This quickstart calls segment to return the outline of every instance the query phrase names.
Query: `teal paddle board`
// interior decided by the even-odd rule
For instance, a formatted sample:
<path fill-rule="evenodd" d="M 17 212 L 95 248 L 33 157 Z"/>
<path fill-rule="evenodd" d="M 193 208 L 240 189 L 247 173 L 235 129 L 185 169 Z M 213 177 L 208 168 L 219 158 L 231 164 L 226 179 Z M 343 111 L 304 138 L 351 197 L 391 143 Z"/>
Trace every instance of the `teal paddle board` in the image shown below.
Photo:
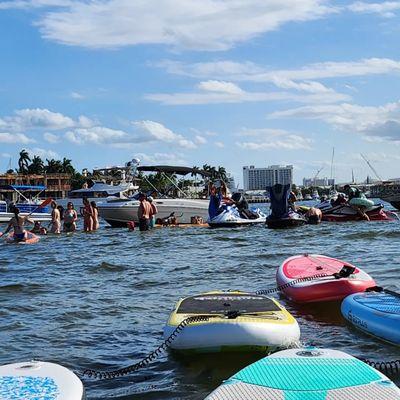
<path fill-rule="evenodd" d="M 400 400 L 400 389 L 384 375 L 361 361 L 343 352 L 334 350 L 311 348 L 293 349 L 281 351 L 260 360 L 243 369 L 227 380 L 206 398 L 206 400 L 360 400 Z"/>

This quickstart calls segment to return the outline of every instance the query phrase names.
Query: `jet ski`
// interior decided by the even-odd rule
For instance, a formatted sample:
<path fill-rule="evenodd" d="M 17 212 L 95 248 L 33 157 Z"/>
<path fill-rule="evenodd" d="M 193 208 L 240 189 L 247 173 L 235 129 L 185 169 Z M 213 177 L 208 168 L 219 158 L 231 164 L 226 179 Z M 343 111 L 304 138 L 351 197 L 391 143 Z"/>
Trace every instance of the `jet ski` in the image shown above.
<path fill-rule="evenodd" d="M 322 211 L 322 220 L 325 221 L 336 222 L 359 221 L 364 220 L 364 219 L 357 209 L 350 204 L 346 203 L 336 205 L 333 201 L 327 200 L 316 206 Z M 383 204 L 374 204 L 364 209 L 365 214 L 368 216 L 370 221 L 388 221 L 399 220 L 397 214 L 391 211 L 385 210 Z"/>
<path fill-rule="evenodd" d="M 233 193 L 231 200 L 210 196 L 209 219 L 207 221 L 210 227 L 234 227 L 257 224 L 260 223 L 265 223 L 267 216 L 258 208 L 253 208 L 249 209 L 247 202 L 241 193 Z M 215 210 L 215 205 L 218 201 L 220 202 L 217 210 Z"/>
<path fill-rule="evenodd" d="M 290 187 L 290 184 L 283 185 L 281 184 L 277 184 L 271 187 L 267 187 L 271 203 L 270 208 L 272 213 L 267 217 L 266 222 L 268 228 L 275 229 L 294 227 L 300 226 L 306 224 L 306 219 L 302 215 L 295 211 L 289 206 L 288 201 L 288 195 Z"/>

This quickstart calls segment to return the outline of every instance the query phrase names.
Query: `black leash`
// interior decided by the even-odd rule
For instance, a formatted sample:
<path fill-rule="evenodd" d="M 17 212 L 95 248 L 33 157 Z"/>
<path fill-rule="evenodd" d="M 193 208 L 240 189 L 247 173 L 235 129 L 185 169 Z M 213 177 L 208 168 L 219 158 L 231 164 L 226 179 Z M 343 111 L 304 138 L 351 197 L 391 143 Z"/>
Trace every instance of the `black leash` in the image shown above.
<path fill-rule="evenodd" d="M 146 366 L 168 349 L 177 336 L 183 331 L 185 327 L 191 323 L 201 322 L 205 322 L 214 316 L 202 316 L 197 316 L 189 317 L 180 322 L 174 330 L 166 340 L 154 350 L 150 353 L 144 358 L 140 361 L 132 365 L 119 369 L 111 371 L 100 371 L 89 369 L 87 369 L 82 372 L 82 376 L 88 376 L 89 378 L 102 379 L 114 379 L 137 371 L 142 368 Z"/>

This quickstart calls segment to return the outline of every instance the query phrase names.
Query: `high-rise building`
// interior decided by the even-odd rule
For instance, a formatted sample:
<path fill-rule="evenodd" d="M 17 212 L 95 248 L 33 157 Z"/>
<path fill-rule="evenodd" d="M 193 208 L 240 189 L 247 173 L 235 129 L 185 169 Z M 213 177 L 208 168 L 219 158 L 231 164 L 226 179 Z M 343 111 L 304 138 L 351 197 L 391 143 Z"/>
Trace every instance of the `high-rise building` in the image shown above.
<path fill-rule="evenodd" d="M 331 179 L 324 177 L 326 178 L 303 178 L 303 186 L 306 187 L 318 186 L 322 187 L 333 186 L 335 185 L 335 179 L 331 178 Z"/>
<path fill-rule="evenodd" d="M 272 186 L 278 183 L 283 184 L 293 184 L 293 166 L 291 165 L 281 166 L 277 165 L 273 165 L 265 168 L 256 168 L 253 166 L 243 166 L 243 174 L 244 190 L 265 190 L 267 186 Z"/>

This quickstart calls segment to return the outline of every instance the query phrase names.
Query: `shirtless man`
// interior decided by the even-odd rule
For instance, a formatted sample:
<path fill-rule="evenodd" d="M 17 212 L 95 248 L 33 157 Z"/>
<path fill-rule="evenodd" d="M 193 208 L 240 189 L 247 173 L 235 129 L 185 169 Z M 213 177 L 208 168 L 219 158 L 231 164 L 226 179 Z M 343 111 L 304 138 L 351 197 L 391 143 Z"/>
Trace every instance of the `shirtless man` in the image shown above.
<path fill-rule="evenodd" d="M 51 233 L 58 234 L 62 233 L 61 232 L 61 217 L 59 209 L 57 208 L 57 204 L 54 200 L 51 203 L 52 212 L 51 217 Z"/>
<path fill-rule="evenodd" d="M 23 227 L 26 223 L 34 224 L 34 222 L 29 216 L 23 217 L 19 215 L 20 211 L 17 207 L 13 208 L 14 217 L 12 217 L 8 224 L 8 226 L 5 232 L 4 231 L 4 235 L 6 234 L 12 229 L 13 229 L 14 233 L 14 240 L 17 241 L 22 241 L 26 240 L 26 236 L 27 232 L 26 231 Z M 1 237 L 3 234 L 0 233 Z"/>
<path fill-rule="evenodd" d="M 140 193 L 139 195 L 139 199 L 140 203 L 138 210 L 139 228 L 140 231 L 145 231 L 149 230 L 150 215 L 151 215 L 152 210 L 150 202 L 147 201 L 144 193 Z"/>

